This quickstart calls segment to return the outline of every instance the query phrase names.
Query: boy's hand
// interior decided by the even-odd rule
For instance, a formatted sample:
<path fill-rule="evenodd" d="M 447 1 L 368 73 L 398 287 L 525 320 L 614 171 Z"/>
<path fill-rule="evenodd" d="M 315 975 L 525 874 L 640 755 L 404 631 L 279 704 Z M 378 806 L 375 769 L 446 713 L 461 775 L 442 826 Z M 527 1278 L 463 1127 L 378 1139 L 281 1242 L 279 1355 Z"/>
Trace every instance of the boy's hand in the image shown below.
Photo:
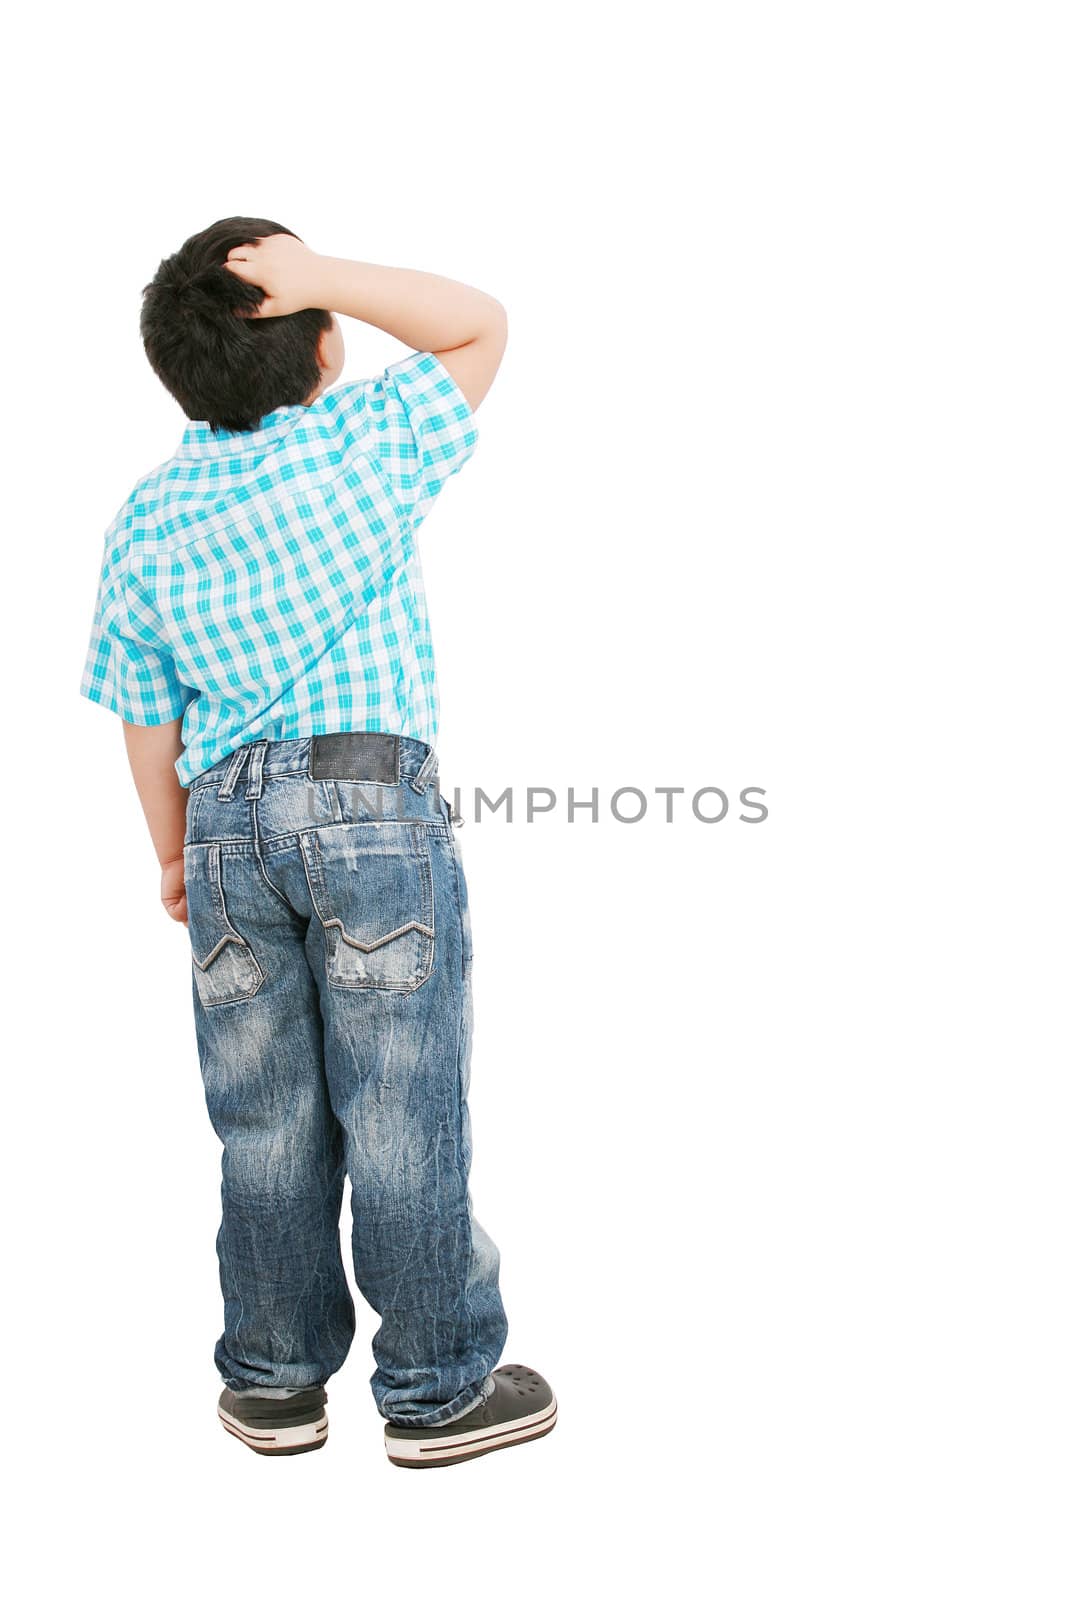
<path fill-rule="evenodd" d="M 243 313 L 253 318 L 281 316 L 320 306 L 321 257 L 296 238 L 286 234 L 275 234 L 234 247 L 222 265 L 245 281 L 262 288 L 266 294 L 259 306 Z"/>
<path fill-rule="evenodd" d="M 184 924 L 188 924 L 188 916 L 184 872 L 184 857 L 179 857 L 162 865 L 161 898 L 164 907 L 172 918 Z"/>

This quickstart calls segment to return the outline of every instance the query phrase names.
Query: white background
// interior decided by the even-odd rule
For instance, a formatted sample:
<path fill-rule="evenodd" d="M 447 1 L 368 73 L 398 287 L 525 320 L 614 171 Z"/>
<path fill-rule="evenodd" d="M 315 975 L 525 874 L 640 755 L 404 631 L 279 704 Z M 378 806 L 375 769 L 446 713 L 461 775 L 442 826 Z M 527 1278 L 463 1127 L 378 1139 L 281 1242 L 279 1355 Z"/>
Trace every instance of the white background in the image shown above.
<path fill-rule="evenodd" d="M 718 1597 L 1063 1596 L 1064 1398 L 1062 984 L 1062 543 L 1064 54 L 1052 5 L 333 5 L 57 8 L 20 27 L 8 71 L 5 845 L 7 1001 L 5 1417 L 28 1593 L 65 1592 L 95 1576 L 110 1593 L 673 1594 L 704 1586 Z M 553 1435 L 441 1473 L 389 1467 L 368 1382 L 376 1318 L 363 1300 L 350 1360 L 330 1384 L 331 1440 L 324 1451 L 270 1465 L 234 1443 L 216 1421 L 218 1145 L 202 1105 L 185 931 L 167 919 L 117 720 L 78 696 L 105 527 L 137 478 L 172 453 L 186 420 L 147 368 L 137 331 L 141 288 L 190 233 L 233 213 L 276 218 L 323 252 L 438 271 L 484 287 L 508 307 L 511 339 L 471 464 L 447 487 L 422 536 L 443 706 L 440 748 L 446 784 L 567 789 L 764 787 L 767 822 L 665 820 L 484 822 L 463 831 L 476 953 L 472 1201 L 500 1250 L 511 1359 L 543 1371 L 560 1401 Z M 405 348 L 347 321 L 348 379 L 376 372 Z"/>

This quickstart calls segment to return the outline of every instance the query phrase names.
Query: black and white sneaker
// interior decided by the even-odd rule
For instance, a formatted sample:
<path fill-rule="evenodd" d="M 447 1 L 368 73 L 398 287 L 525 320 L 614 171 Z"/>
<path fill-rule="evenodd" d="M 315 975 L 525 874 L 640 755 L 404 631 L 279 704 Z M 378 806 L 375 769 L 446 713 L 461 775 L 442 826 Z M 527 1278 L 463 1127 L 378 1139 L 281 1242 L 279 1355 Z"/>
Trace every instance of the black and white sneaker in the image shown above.
<path fill-rule="evenodd" d="M 218 1415 L 226 1430 L 257 1453 L 268 1455 L 289 1455 L 317 1449 L 325 1444 L 329 1432 L 326 1412 L 327 1394 L 322 1385 L 308 1388 L 285 1398 L 269 1398 L 257 1393 L 254 1388 L 237 1393 L 225 1387 L 218 1400 Z"/>
<path fill-rule="evenodd" d="M 388 1460 L 401 1467 L 431 1467 L 451 1464 L 543 1436 L 555 1426 L 557 1407 L 551 1387 L 540 1374 L 522 1365 L 507 1365 L 493 1370 L 494 1389 L 476 1408 L 443 1425 L 420 1427 L 386 1424 L 384 1431 Z"/>

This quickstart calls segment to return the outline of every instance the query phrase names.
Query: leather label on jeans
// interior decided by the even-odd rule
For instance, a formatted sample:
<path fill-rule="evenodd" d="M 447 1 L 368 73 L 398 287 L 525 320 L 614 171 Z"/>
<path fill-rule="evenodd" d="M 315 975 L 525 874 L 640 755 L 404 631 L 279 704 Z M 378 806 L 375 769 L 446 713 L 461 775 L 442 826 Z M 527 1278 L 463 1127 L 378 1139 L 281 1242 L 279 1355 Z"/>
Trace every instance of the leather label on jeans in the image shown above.
<path fill-rule="evenodd" d="M 354 731 L 311 736 L 309 775 L 312 779 L 333 779 L 394 785 L 399 782 L 399 741 L 398 736 L 380 733 Z"/>

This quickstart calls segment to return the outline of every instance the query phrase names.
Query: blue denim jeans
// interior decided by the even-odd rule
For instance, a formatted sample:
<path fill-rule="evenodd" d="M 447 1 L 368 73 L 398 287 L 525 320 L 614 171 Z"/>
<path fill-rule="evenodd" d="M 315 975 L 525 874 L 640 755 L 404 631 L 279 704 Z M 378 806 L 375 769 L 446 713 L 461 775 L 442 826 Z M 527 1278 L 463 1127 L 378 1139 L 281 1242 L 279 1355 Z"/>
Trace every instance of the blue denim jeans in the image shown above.
<path fill-rule="evenodd" d="M 437 760 L 426 743 L 399 738 L 392 782 L 311 776 L 311 738 L 246 744 L 192 781 L 188 801 L 185 860 L 196 1033 L 209 1117 L 222 1145 L 222 1222 L 216 1239 L 225 1317 L 214 1360 L 227 1386 L 238 1392 L 257 1386 L 303 1387 L 325 1382 L 345 1361 L 355 1330 L 355 1309 L 343 1270 L 339 1231 L 344 1178 L 351 1179 L 353 1273 L 360 1292 L 382 1320 L 371 1345 L 376 1364 L 370 1383 L 378 1411 L 394 1425 L 427 1426 L 461 1416 L 488 1395 L 509 1329 L 498 1285 L 499 1250 L 473 1215 L 468 1185 L 470 1161 L 471 940 L 465 877 L 449 808 L 431 777 Z"/>

